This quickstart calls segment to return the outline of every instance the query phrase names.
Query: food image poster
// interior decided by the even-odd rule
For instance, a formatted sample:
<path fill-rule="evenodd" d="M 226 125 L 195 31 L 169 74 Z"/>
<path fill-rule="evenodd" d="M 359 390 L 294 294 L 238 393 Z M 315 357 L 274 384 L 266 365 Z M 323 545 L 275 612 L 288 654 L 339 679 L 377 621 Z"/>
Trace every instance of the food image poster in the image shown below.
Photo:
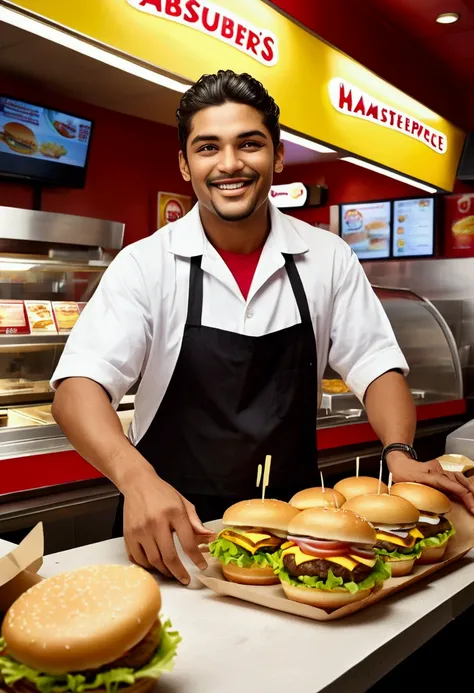
<path fill-rule="evenodd" d="M 157 216 L 158 220 L 157 228 L 161 228 L 185 216 L 191 209 L 193 205 L 192 196 L 176 194 L 162 192 L 158 192 L 158 212 Z"/>
<path fill-rule="evenodd" d="M 446 196 L 444 202 L 444 224 L 445 254 L 449 257 L 474 257 L 474 193 L 468 193 L 466 194 L 458 194 Z"/>
<path fill-rule="evenodd" d="M 65 302 L 53 302 L 52 304 L 57 327 L 59 332 L 70 332 L 78 320 L 80 313 L 79 308 L 76 302 Z"/>
<path fill-rule="evenodd" d="M 56 333 L 56 327 L 53 316 L 51 303 L 48 301 L 33 301 L 27 300 L 25 304 L 30 327 L 32 333 L 46 332 Z"/>
<path fill-rule="evenodd" d="M 374 202 L 372 203 L 351 204 L 341 205 L 341 236 L 351 247 L 360 259 L 388 258 L 390 254 L 391 202 Z"/>
<path fill-rule="evenodd" d="M 23 301 L 5 300 L 0 302 L 0 334 L 9 334 L 13 335 L 18 334 L 29 334 L 30 330 L 28 324 L 27 318 Z"/>
<path fill-rule="evenodd" d="M 0 97 L 0 152 L 45 161 L 56 162 L 81 167 L 85 166 L 89 141 L 91 132 L 91 122 L 55 111 L 7 97 Z"/>

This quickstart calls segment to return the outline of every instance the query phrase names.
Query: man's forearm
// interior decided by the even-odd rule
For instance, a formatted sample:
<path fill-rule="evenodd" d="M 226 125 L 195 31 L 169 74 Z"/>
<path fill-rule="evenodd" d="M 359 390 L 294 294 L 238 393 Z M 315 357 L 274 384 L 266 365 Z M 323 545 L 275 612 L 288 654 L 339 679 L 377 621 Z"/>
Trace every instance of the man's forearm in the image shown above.
<path fill-rule="evenodd" d="M 120 420 L 110 403 L 106 393 L 98 384 L 86 378 L 70 378 L 61 383 L 56 393 L 52 410 L 53 416 L 71 443 L 81 456 L 107 477 L 123 492 L 127 485 L 140 476 L 154 473 L 153 468 L 131 444 L 124 434 Z"/>
<path fill-rule="evenodd" d="M 413 398 L 403 375 L 396 372 L 388 372 L 373 382 L 369 387 L 366 393 L 365 402 L 366 410 L 369 422 L 381 441 L 384 447 L 393 443 L 406 443 L 412 446 L 416 430 L 416 409 Z"/>

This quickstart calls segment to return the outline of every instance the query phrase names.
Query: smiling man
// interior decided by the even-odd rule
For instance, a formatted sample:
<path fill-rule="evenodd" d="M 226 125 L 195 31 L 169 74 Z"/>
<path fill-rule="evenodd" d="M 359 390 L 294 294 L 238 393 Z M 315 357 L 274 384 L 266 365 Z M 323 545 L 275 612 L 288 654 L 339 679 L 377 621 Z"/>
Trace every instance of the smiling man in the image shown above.
<path fill-rule="evenodd" d="M 114 534 L 123 534 L 131 560 L 187 582 L 190 578 L 176 555 L 173 537 L 175 531 L 186 553 L 200 569 L 206 566 L 194 536 L 208 532 L 200 522 L 220 517 L 231 503 L 254 496 L 257 465 L 272 454 L 271 496 L 283 499 L 318 481 L 316 426 L 318 384 L 328 361 L 366 405 L 369 420 L 387 449 L 387 460 L 396 480 L 422 481 L 461 495 L 469 506 L 474 504 L 467 482 L 443 474 L 437 462 L 423 464 L 414 460 L 415 407 L 404 377 L 407 366 L 387 319 L 355 255 L 340 238 L 282 214 L 267 201 L 274 174 L 283 169 L 284 148 L 280 140 L 279 109 L 262 85 L 248 75 L 224 71 L 203 77 L 183 95 L 177 115 L 181 150 L 178 161 L 184 180 L 191 181 L 198 203 L 187 216 L 146 239 L 124 249 L 110 266 L 71 335 L 52 382 L 57 389 L 53 415 L 80 454 L 114 482 L 122 494 Z M 135 402 L 135 415 L 128 438 L 124 435 L 115 410 L 125 393 L 142 376 Z"/>

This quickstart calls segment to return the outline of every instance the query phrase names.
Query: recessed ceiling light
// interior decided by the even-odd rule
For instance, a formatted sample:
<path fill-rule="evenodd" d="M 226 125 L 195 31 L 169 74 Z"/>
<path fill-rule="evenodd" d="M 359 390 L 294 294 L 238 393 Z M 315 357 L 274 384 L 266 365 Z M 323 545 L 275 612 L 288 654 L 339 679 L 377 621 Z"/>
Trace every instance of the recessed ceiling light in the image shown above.
<path fill-rule="evenodd" d="M 457 13 L 453 12 L 449 12 L 447 13 L 443 13 L 438 15 L 436 19 L 436 22 L 442 24 L 449 24 L 457 22 L 461 16 Z"/>

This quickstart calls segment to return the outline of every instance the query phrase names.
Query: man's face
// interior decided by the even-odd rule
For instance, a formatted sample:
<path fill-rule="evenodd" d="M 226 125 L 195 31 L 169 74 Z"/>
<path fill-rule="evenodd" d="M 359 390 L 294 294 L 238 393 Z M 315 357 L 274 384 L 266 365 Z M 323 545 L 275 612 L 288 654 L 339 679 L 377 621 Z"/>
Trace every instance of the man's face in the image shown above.
<path fill-rule="evenodd" d="M 262 114 L 252 107 L 240 104 L 227 103 L 220 106 L 209 107 L 199 112 L 193 117 L 191 129 L 187 144 L 187 160 L 180 152 L 180 169 L 185 180 L 191 181 L 199 203 L 225 221 L 235 222 L 250 218 L 267 200 L 274 173 L 283 169 L 283 145 L 279 145 L 275 152 L 270 133 L 262 122 Z"/>

